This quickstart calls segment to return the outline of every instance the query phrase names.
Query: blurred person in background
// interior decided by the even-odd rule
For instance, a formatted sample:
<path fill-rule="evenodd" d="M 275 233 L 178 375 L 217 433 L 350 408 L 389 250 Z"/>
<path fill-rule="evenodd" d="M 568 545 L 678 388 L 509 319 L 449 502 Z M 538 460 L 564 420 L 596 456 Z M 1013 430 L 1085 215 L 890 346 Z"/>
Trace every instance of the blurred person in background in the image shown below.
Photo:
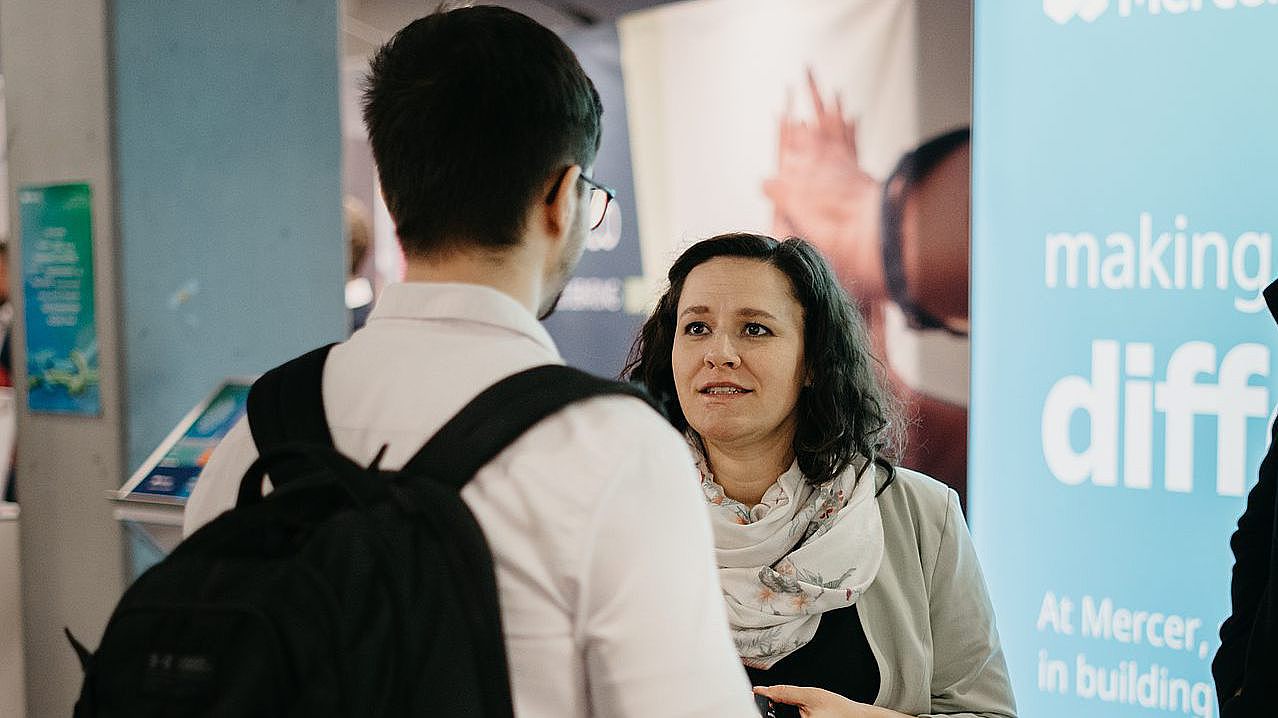
<path fill-rule="evenodd" d="M 1248 496 L 1245 510 L 1230 541 L 1234 559 L 1231 587 L 1231 614 L 1220 628 L 1221 644 L 1211 665 L 1223 718 L 1278 715 L 1278 520 L 1278 422 L 1271 429 L 1271 442 L 1259 469 L 1259 480 Z M 1263 291 L 1270 313 L 1278 320 L 1278 281 Z"/>
<path fill-rule="evenodd" d="M 13 394 L 12 343 L 12 330 L 14 322 L 14 310 L 10 294 L 9 250 L 7 239 L 0 236 L 0 440 L 7 444 L 0 448 L 0 455 L 10 457 L 7 462 L 0 461 L 0 500 L 14 503 L 17 499 L 16 476 L 14 470 L 14 449 L 16 445 L 16 406 Z"/>
<path fill-rule="evenodd" d="M 374 304 L 375 294 L 373 285 L 364 272 L 365 265 L 372 245 L 372 230 L 368 211 L 358 199 L 348 195 L 344 200 L 344 211 L 348 258 L 348 270 L 344 293 L 348 316 L 349 329 L 352 333 L 363 327 L 366 322 Z"/>

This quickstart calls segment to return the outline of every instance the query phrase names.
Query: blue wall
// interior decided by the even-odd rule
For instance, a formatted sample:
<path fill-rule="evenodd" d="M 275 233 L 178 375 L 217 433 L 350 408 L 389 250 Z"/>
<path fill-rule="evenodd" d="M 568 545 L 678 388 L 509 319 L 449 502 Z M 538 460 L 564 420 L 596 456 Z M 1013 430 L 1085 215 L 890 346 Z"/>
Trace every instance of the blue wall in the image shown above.
<path fill-rule="evenodd" d="M 115 137 L 126 370 L 129 469 L 137 466 L 190 407 L 227 375 L 259 372 L 314 345 L 341 338 L 346 328 L 342 296 L 345 256 L 341 207 L 337 1 L 229 0 L 213 3 L 191 0 L 119 0 L 112 4 Z"/>

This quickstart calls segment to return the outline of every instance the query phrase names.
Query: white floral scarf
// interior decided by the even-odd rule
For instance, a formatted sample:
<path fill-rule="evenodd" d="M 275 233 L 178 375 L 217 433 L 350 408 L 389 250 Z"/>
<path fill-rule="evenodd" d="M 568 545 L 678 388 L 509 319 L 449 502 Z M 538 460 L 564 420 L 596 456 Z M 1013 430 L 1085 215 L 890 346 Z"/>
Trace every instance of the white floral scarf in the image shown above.
<path fill-rule="evenodd" d="M 815 487 L 806 480 L 796 462 L 765 493 L 760 503 L 751 508 L 726 496 L 703 460 L 699 461 L 703 492 L 710 505 L 720 579 L 735 645 L 746 666 L 766 669 L 808 643 L 815 635 L 823 612 L 853 605 L 874 580 L 882 560 L 884 545 L 882 521 L 875 494 L 877 467 L 860 459 L 832 481 Z"/>

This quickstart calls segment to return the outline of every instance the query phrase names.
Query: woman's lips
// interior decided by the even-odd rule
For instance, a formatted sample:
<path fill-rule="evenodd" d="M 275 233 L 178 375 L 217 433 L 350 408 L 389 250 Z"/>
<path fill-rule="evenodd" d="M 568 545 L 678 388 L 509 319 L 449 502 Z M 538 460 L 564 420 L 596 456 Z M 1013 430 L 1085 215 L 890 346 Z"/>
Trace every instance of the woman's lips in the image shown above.
<path fill-rule="evenodd" d="M 726 382 L 714 382 L 706 385 L 697 390 L 699 394 L 710 396 L 738 396 L 750 393 L 752 390 L 746 389 L 737 384 Z"/>

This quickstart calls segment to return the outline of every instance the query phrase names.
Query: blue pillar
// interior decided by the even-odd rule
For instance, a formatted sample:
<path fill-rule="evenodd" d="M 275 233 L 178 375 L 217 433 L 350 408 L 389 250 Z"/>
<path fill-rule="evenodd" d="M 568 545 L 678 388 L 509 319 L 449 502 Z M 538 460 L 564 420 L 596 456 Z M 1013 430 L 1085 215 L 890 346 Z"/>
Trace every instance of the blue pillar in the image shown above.
<path fill-rule="evenodd" d="M 115 152 L 119 216 L 128 470 L 137 466 L 182 416 L 225 375 L 257 373 L 318 343 L 340 339 L 346 328 L 342 294 L 345 254 L 341 199 L 337 3 L 240 0 L 210 3 L 193 0 L 118 0 L 112 6 Z"/>

